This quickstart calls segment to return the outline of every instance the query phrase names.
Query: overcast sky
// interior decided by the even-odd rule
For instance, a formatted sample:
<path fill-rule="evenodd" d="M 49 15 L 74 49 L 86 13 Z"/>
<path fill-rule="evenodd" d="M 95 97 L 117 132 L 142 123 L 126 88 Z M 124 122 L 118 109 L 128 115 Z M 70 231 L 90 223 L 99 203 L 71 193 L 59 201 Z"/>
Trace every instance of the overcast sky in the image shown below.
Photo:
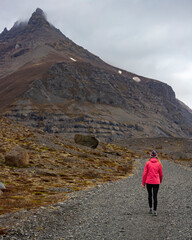
<path fill-rule="evenodd" d="M 176 93 L 176 97 L 192 108 L 192 0 L 0 0 L 0 33 L 6 27 L 10 29 L 17 20 L 28 20 L 37 7 L 41 8 L 47 15 L 48 21 L 58 28 L 69 38 L 79 45 L 84 47 L 110 64 L 134 73 L 159 80 L 170 85 Z"/>

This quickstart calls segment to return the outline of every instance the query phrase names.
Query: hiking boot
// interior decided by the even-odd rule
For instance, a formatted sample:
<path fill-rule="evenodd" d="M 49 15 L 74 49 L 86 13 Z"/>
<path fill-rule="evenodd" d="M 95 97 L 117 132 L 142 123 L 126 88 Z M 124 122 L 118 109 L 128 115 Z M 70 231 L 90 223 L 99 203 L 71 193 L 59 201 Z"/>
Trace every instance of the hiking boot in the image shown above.
<path fill-rule="evenodd" d="M 152 214 L 152 209 L 150 209 L 148 213 L 151 214 Z"/>
<path fill-rule="evenodd" d="M 157 212 L 155 210 L 153 213 L 153 216 L 157 216 Z"/>

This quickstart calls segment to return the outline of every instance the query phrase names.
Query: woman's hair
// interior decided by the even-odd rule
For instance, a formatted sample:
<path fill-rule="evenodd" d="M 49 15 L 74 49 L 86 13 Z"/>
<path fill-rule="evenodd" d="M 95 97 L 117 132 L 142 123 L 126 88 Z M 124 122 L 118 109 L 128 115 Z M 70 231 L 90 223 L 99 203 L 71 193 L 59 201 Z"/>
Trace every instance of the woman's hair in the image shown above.
<path fill-rule="evenodd" d="M 161 165 L 163 167 L 161 162 L 159 158 L 157 158 L 158 161 Z"/>

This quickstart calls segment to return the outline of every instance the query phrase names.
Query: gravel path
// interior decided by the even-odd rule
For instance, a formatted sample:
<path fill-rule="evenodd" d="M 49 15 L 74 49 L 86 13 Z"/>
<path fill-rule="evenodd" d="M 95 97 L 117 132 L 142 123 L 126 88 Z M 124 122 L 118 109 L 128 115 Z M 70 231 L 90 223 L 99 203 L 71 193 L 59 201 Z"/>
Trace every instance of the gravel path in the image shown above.
<path fill-rule="evenodd" d="M 147 190 L 142 188 L 141 181 L 145 160 L 139 160 L 134 175 L 114 183 L 109 183 L 98 186 L 93 189 L 83 192 L 83 191 L 72 194 L 69 201 L 62 203 L 58 203 L 52 206 L 41 208 L 37 210 L 25 211 L 11 215 L 7 215 L 0 220 L 4 224 L 14 218 L 17 222 L 18 227 L 13 227 L 5 236 L 0 239 L 20 239 L 66 240 L 70 239 L 79 240 L 126 240 L 130 239 L 143 240 L 155 239 L 188 240 L 192 239 L 192 169 L 181 166 L 169 161 L 162 161 L 163 167 L 164 178 L 159 190 L 158 199 L 158 217 L 148 215 Z"/>

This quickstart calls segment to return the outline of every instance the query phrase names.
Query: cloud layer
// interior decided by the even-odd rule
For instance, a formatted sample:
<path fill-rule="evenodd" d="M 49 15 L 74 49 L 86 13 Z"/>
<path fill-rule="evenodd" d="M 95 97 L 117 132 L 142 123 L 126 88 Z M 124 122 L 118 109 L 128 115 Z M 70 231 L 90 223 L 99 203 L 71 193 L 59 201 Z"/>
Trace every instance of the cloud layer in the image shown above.
<path fill-rule="evenodd" d="M 11 28 L 14 23 L 18 20 L 27 20 L 38 7 L 42 8 L 47 15 L 50 22 L 58 28 L 68 37 L 78 44 L 82 46 L 100 57 L 105 61 L 115 66 L 129 71 L 165 82 L 171 86 L 179 99 L 192 108 L 192 33 L 191 29 L 192 21 L 192 1 L 190 0 L 126 0 L 62 0 L 35 0 L 31 1 L 21 0 L 8 0 L 1 1 L 0 16 L 0 31 L 3 31 L 4 27 Z"/>

